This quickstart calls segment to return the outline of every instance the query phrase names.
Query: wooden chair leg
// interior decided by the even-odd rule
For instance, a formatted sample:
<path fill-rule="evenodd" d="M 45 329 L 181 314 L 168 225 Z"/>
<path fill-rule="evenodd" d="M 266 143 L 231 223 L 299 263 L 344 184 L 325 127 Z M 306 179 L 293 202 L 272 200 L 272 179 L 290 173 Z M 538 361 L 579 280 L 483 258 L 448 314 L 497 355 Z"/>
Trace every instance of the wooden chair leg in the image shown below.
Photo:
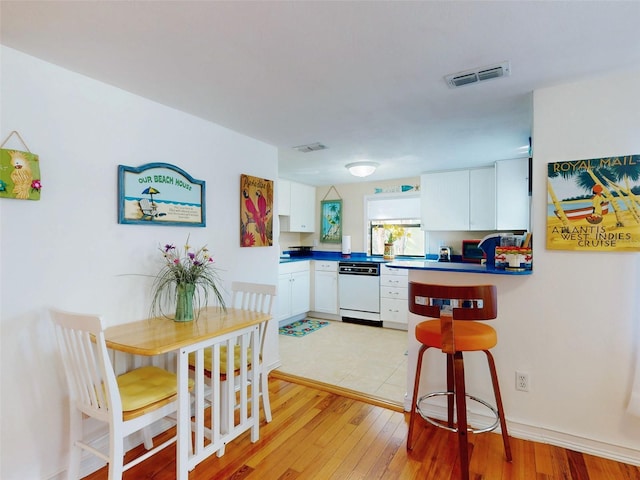
<path fill-rule="evenodd" d="M 417 404 L 417 400 L 419 389 L 419 384 L 423 360 L 424 353 L 429 347 L 423 344 L 418 353 L 418 357 L 417 362 L 413 393 L 411 407 L 409 425 L 407 436 L 407 450 L 412 450 L 412 438 L 414 426 L 415 416 Z"/>
<path fill-rule="evenodd" d="M 261 389 L 261 394 L 264 413 L 265 417 L 265 421 L 268 423 L 272 421 L 272 417 L 270 404 L 268 380 L 268 372 L 262 371 L 260 375 Z"/>
<path fill-rule="evenodd" d="M 512 462 L 512 457 L 508 432 L 501 396 L 494 359 L 492 355 L 489 351 L 485 351 L 487 358 L 491 375 L 494 392 L 496 403 L 496 407 L 498 411 L 505 453 L 507 460 Z"/>
<path fill-rule="evenodd" d="M 455 393 L 454 376 L 454 358 L 452 354 L 446 354 L 446 364 L 447 386 L 447 392 Z M 454 406 L 455 400 L 454 395 L 447 395 L 448 421 L 448 428 L 454 428 Z"/>
<path fill-rule="evenodd" d="M 464 366 L 462 352 L 455 352 L 454 357 L 455 393 L 456 401 L 457 427 L 459 446 L 461 477 L 462 480 L 469 480 L 469 468 L 467 420 L 466 401 L 466 394 L 464 372 Z"/>

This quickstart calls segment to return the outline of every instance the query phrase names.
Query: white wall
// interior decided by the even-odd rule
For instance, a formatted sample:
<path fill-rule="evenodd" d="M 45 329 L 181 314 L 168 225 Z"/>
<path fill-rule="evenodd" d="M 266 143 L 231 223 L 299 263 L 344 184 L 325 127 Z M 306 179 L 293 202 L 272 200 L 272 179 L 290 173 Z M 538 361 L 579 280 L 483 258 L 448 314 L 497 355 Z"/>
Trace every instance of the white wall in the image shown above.
<path fill-rule="evenodd" d="M 550 443 L 631 463 L 640 464 L 640 419 L 625 412 L 632 388 L 640 325 L 640 253 L 552 251 L 545 248 L 547 189 L 547 166 L 548 162 L 640 153 L 640 136 L 636 133 L 640 120 L 640 97 L 637 93 L 640 72 L 554 87 L 534 92 L 533 173 L 533 214 L 534 270 L 531 276 L 488 275 L 481 279 L 472 274 L 410 272 L 410 280 L 461 284 L 489 282 L 498 286 L 498 317 L 492 324 L 498 331 L 499 342 L 494 350 L 510 432 L 514 436 Z M 469 392 L 486 399 L 492 399 L 491 386 L 483 354 L 467 354 L 465 362 Z M 441 390 L 446 385 L 443 359 L 427 353 L 427 362 L 421 383 L 422 392 Z M 530 377 L 530 392 L 515 391 L 515 371 L 527 372 Z M 409 365 L 414 365 L 417 348 L 415 344 L 409 348 Z M 419 317 L 410 315 L 410 331 Z"/>
<path fill-rule="evenodd" d="M 518 350 L 517 365 L 535 374 L 535 395 L 524 396 L 524 410 L 517 415 L 535 425 L 548 426 L 558 431 L 636 450 L 636 459 L 640 458 L 640 418 L 628 415 L 625 410 L 631 389 L 640 328 L 640 305 L 638 301 L 640 253 L 570 252 L 545 250 L 545 237 L 534 233 L 534 254 L 535 270 L 530 287 L 532 296 L 528 306 L 523 300 L 523 330 L 517 334 L 533 346 Z M 640 153 L 640 97 L 637 90 L 640 79 L 640 70 L 541 90 L 534 92 L 533 173 L 533 232 L 544 232 L 546 224 L 546 192 L 547 164 L 551 162 Z"/>
<path fill-rule="evenodd" d="M 192 245 L 207 244 L 217 260 L 227 291 L 233 279 L 276 284 L 278 256 L 277 247 L 239 248 L 239 181 L 242 173 L 275 180 L 277 176 L 277 149 L 261 142 L 3 47 L 1 51 L 2 103 L 0 137 L 5 138 L 11 130 L 18 130 L 32 151 L 40 156 L 43 189 L 40 202 L 0 199 L 0 237 L 1 375 L 2 462 L 0 477 L 7 480 L 48 479 L 66 467 L 66 388 L 45 309 L 50 306 L 103 314 L 108 326 L 145 317 L 149 306 L 149 281 L 141 277 L 120 275 L 133 273 L 154 274 L 159 266 L 158 245 L 170 242 L 181 244 L 190 233 Z M 196 178 L 206 180 L 207 228 L 123 225 L 117 224 L 117 164 L 136 166 L 153 161 L 178 165 Z M 266 363 L 277 360 L 277 329 L 271 326 Z"/>

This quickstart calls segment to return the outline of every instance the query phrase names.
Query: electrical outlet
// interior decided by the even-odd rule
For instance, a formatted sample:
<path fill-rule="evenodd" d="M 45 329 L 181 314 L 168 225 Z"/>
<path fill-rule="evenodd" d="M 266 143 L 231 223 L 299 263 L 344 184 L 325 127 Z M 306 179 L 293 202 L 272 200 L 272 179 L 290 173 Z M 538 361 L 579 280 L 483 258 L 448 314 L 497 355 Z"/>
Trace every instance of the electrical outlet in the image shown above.
<path fill-rule="evenodd" d="M 516 371 L 516 390 L 527 392 L 529 391 L 529 377 L 528 373 L 527 373 Z"/>

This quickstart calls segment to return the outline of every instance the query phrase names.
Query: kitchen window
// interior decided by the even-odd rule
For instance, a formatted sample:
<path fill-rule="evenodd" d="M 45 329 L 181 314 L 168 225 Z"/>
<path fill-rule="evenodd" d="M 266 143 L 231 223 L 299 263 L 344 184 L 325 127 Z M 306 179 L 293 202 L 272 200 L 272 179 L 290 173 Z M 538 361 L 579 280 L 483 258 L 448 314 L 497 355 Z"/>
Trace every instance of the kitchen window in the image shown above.
<path fill-rule="evenodd" d="M 396 193 L 389 194 L 378 194 L 365 197 L 366 213 L 365 223 L 366 227 L 367 249 L 371 255 L 383 255 L 385 242 L 389 233 L 393 231 L 398 239 L 394 242 L 396 255 L 421 257 L 425 257 L 425 233 L 420 227 L 420 194 Z"/>
<path fill-rule="evenodd" d="M 395 255 L 425 257 L 425 248 L 424 233 L 420 228 L 420 220 L 408 219 L 408 220 L 374 221 L 369 221 L 369 231 L 371 251 L 371 255 L 382 255 L 384 252 L 384 245 L 390 232 L 393 232 L 395 239 Z"/>

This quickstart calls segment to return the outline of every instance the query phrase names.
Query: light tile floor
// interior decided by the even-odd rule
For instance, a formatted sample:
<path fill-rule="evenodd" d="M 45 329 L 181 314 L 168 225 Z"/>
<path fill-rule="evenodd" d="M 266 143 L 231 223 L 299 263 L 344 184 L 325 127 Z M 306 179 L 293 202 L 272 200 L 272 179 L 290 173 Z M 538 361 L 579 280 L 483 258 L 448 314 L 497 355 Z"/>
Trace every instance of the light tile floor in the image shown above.
<path fill-rule="evenodd" d="M 329 321 L 329 325 L 322 328 L 303 337 L 294 337 L 279 335 L 279 349 L 282 365 L 279 369 L 283 372 L 372 395 L 398 403 L 403 403 L 406 390 L 407 358 L 407 332 L 404 331 L 345 323 L 338 321 Z"/>

